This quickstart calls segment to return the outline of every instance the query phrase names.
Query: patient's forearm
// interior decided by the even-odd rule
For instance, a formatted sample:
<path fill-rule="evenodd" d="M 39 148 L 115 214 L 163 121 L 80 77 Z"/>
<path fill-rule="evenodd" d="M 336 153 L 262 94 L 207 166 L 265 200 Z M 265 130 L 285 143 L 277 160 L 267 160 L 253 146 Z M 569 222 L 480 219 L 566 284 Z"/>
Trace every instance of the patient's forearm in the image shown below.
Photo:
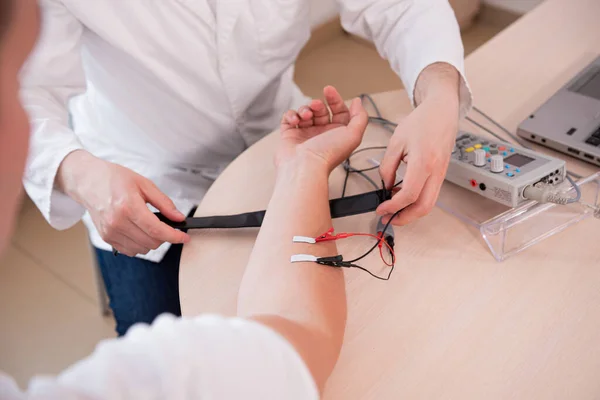
<path fill-rule="evenodd" d="M 313 373 L 318 385 L 322 386 L 336 362 L 343 337 L 346 315 L 346 303 L 343 273 L 338 269 L 313 263 L 290 263 L 290 255 L 295 254 L 312 254 L 318 256 L 330 256 L 338 254 L 334 242 L 324 242 L 317 244 L 293 244 L 292 239 L 293 235 L 317 236 L 332 227 L 328 201 L 328 171 L 319 164 L 306 159 L 297 159 L 280 166 L 273 195 L 264 221 L 248 264 L 241 286 L 238 299 L 238 314 L 265 322 L 270 325 L 277 324 L 279 329 L 298 350 Z"/>

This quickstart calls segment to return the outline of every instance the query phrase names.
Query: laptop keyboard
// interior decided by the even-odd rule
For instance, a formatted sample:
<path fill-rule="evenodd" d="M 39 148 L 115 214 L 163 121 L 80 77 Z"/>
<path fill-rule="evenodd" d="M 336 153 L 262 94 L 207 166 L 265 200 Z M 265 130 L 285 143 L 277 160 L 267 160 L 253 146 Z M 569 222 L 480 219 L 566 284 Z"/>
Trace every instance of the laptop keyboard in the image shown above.
<path fill-rule="evenodd" d="M 598 127 L 596 131 L 589 137 L 588 136 L 587 140 L 584 142 L 591 145 L 594 146 L 600 147 L 600 127 Z"/>

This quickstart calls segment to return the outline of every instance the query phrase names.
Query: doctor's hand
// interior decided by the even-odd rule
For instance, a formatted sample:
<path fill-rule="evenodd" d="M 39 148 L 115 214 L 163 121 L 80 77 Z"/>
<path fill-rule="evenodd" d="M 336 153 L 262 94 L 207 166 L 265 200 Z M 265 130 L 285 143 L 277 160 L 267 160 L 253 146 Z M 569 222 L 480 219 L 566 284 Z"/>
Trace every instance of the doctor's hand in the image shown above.
<path fill-rule="evenodd" d="M 448 166 L 458 129 L 459 107 L 459 75 L 455 68 L 448 64 L 438 63 L 428 67 L 420 74 L 415 90 L 415 101 L 418 106 L 405 118 L 400 122 L 391 139 L 380 167 L 380 173 L 388 189 L 394 187 L 398 166 L 402 161 L 408 164 L 401 188 L 392 198 L 378 207 L 377 214 L 385 216 L 382 221 L 386 224 L 390 216 L 398 210 L 407 207 L 391 223 L 395 225 L 407 224 L 429 213 L 436 203 Z"/>
<path fill-rule="evenodd" d="M 275 157 L 276 166 L 299 157 L 305 160 L 309 158 L 310 162 L 323 165 L 329 173 L 346 159 L 361 143 L 368 121 L 368 116 L 359 98 L 354 99 L 349 109 L 335 88 L 328 86 L 323 91 L 326 104 L 321 100 L 313 100 L 309 105 L 300 107 L 297 111 L 290 110 L 284 114 L 281 123 L 281 141 Z M 327 107 L 331 110 L 331 116 Z"/>
<path fill-rule="evenodd" d="M 149 180 L 126 168 L 100 159 L 83 150 L 78 150 L 69 154 L 62 162 L 57 175 L 57 186 L 65 193 L 87 209 L 102 239 L 121 253 L 130 256 L 147 253 L 165 242 L 174 243 L 185 243 L 189 241 L 188 235 L 161 222 L 147 207 L 148 202 L 170 220 L 183 221 L 186 217 L 178 211 L 172 201 Z"/>

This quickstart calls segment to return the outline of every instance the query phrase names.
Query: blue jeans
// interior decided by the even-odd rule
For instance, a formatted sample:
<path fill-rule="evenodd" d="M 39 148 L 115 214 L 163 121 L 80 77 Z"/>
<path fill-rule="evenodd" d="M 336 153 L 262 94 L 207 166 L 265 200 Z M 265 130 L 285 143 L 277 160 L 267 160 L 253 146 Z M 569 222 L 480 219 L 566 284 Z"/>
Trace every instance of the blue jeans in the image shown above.
<path fill-rule="evenodd" d="M 183 244 L 170 246 L 171 247 L 161 262 L 157 263 L 127 256 L 122 254 L 115 256 L 110 252 L 95 248 L 97 257 L 110 302 L 110 306 L 116 321 L 116 330 L 119 336 L 123 336 L 132 325 L 139 322 L 150 323 L 159 315 L 163 313 L 169 313 L 177 316 L 181 315 L 178 284 L 179 263 Z"/>

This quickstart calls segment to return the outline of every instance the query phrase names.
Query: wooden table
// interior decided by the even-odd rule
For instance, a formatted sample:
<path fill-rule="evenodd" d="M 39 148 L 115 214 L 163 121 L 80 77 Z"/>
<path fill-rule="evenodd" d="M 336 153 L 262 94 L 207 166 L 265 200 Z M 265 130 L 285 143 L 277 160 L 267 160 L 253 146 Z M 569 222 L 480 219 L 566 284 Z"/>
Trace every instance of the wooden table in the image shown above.
<path fill-rule="evenodd" d="M 346 271 L 349 320 L 341 357 L 326 389 L 324 399 L 470 398 L 479 399 L 600 399 L 600 222 L 590 218 L 502 263 L 495 262 L 480 238 L 453 217 L 436 208 L 430 215 L 406 227 L 396 228 L 397 269 L 389 282 L 379 282 L 360 271 Z M 469 56 L 465 64 L 476 104 L 512 130 L 600 51 L 600 0 L 548 0 Z M 233 316 L 239 283 L 256 235 L 256 229 L 218 232 L 193 232 L 193 240 L 183 250 L 180 280 L 182 309 L 186 316 L 211 311 Z M 272 151 L 278 139 L 273 133 L 236 159 L 209 190 L 196 215 L 230 214 L 265 208 L 273 187 Z M 374 96 L 386 117 L 399 118 L 411 111 L 404 92 L 392 92 Z M 374 215 L 363 215 L 335 221 L 336 230 L 370 230 Z M 335 170 L 331 180 L 331 197 L 339 196 L 342 173 Z M 570 159 L 568 167 L 576 172 L 590 174 L 595 169 Z M 384 141 L 382 131 L 370 127 L 368 142 Z M 371 189 L 356 179 L 351 184 L 354 193 Z"/>

